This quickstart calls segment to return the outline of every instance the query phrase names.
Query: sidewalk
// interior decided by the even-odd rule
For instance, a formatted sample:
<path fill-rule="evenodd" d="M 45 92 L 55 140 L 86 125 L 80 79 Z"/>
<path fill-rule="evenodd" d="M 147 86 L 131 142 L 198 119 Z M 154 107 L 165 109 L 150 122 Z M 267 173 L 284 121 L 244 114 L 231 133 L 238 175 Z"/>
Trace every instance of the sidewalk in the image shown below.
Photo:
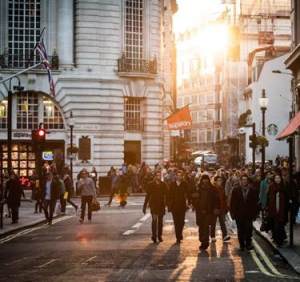
<path fill-rule="evenodd" d="M 21 206 L 19 210 L 19 222 L 16 224 L 11 224 L 11 218 L 6 217 L 7 211 L 7 207 L 5 204 L 4 210 L 3 225 L 3 229 L 0 229 L 0 236 L 3 236 L 4 234 L 8 234 L 15 231 L 23 229 L 23 228 L 33 226 L 37 224 L 41 223 L 45 221 L 45 217 L 43 213 L 34 214 L 34 202 L 26 201 L 22 201 Z"/>
<path fill-rule="evenodd" d="M 272 246 L 291 266 L 296 272 L 300 274 L 300 225 L 299 223 L 294 225 L 294 247 L 289 247 L 289 242 L 285 245 L 284 246 L 279 248 L 273 242 L 271 238 L 271 231 L 270 233 L 262 232 L 260 231 L 261 221 L 259 218 L 258 220 L 254 222 L 254 227 L 255 231 L 268 241 Z M 288 240 L 289 240 L 289 224 L 287 224 L 286 228 Z"/>

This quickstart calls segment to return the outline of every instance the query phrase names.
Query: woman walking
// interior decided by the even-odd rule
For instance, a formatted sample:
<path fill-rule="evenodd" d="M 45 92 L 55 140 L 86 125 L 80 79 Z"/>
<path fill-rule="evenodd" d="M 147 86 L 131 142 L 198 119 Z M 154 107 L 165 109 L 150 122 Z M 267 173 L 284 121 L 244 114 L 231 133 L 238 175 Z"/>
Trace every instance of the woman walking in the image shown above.
<path fill-rule="evenodd" d="M 91 222 L 92 216 L 92 204 L 93 198 L 96 198 L 96 190 L 95 185 L 93 179 L 89 177 L 87 169 L 83 169 L 81 173 L 81 177 L 82 177 L 79 181 L 78 186 L 79 192 L 81 196 L 81 212 L 80 223 L 83 223 L 85 215 L 86 205 L 88 206 L 88 221 Z"/>

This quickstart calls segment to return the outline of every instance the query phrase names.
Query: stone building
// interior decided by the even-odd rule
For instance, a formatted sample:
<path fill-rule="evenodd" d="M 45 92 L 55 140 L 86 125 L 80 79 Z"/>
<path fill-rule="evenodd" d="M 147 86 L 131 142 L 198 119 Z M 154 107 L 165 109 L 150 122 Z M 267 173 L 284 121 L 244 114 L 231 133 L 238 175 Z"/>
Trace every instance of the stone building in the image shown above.
<path fill-rule="evenodd" d="M 0 0 L 0 77 L 5 78 L 35 63 L 39 60 L 32 50 L 39 38 L 42 27 L 46 28 L 45 39 L 55 83 L 56 97 L 49 95 L 49 86 L 47 74 L 41 67 L 20 75 L 20 81 L 25 90 L 13 94 L 13 111 L 12 125 L 13 147 L 13 168 L 21 175 L 30 175 L 36 164 L 36 157 L 31 144 L 31 131 L 42 123 L 47 132 L 47 138 L 43 151 L 60 166 L 69 163 L 68 149 L 70 145 L 70 120 L 71 112 L 74 120 L 73 145 L 80 150 L 73 158 L 74 175 L 86 166 L 90 171 L 94 165 L 99 173 L 104 176 L 111 166 L 119 167 L 125 162 L 129 164 L 144 161 L 151 166 L 163 160 L 164 144 L 163 124 L 164 100 L 167 95 L 172 95 L 172 91 L 166 92 L 165 82 L 174 78 L 164 76 L 166 65 L 164 59 L 173 51 L 169 45 L 164 45 L 163 32 L 168 24 L 168 32 L 172 34 L 172 14 L 177 1 L 138 0 Z M 1 168 L 7 168 L 7 92 L 3 84 L 0 89 L 0 136 L 2 153 Z M 14 78 L 12 86 L 18 82 Z M 171 76 L 172 70 L 166 72 Z"/>

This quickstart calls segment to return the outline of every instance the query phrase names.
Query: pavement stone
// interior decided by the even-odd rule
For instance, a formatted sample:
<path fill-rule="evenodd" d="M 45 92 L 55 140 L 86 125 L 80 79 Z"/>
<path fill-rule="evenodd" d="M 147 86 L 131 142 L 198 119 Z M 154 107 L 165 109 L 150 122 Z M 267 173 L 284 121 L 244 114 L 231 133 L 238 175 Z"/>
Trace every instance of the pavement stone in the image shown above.
<path fill-rule="evenodd" d="M 256 232 L 269 242 L 272 247 L 281 255 L 296 272 L 300 274 L 300 226 L 299 224 L 295 224 L 294 229 L 294 246 L 292 247 L 285 245 L 281 247 L 276 246 L 273 241 L 270 233 L 260 231 L 261 221 L 259 218 L 258 220 L 254 222 L 254 228 Z M 287 231 L 289 227 L 287 226 Z"/>

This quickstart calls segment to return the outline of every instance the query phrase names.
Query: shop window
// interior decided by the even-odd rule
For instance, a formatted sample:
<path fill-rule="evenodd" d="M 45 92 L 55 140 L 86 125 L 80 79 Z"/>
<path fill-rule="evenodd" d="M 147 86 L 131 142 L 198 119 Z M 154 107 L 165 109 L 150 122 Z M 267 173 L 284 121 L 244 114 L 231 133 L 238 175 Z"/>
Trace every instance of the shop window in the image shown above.
<path fill-rule="evenodd" d="M 7 100 L 2 100 L 4 101 L 0 102 L 0 128 L 3 129 L 7 128 Z"/>

